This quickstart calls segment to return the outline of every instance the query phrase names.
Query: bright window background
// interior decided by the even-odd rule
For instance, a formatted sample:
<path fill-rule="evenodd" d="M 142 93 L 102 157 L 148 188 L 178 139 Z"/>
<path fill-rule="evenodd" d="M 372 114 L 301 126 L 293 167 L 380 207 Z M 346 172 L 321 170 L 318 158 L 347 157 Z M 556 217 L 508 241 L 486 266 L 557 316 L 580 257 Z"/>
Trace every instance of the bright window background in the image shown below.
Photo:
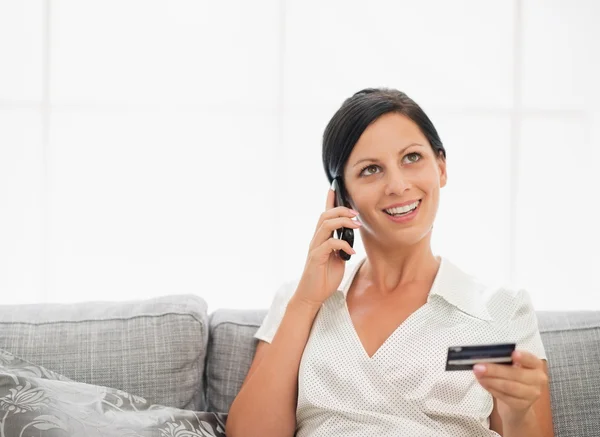
<path fill-rule="evenodd" d="M 205 297 L 210 308 L 267 308 L 279 283 L 301 275 L 307 248 L 326 196 L 327 184 L 321 164 L 321 135 L 328 120 L 346 97 L 367 86 L 388 86 L 404 90 L 423 107 L 435 123 L 448 152 L 449 184 L 444 188 L 433 240 L 434 249 L 481 278 L 528 289 L 538 309 L 600 309 L 600 251 L 599 173 L 600 155 L 600 3 L 594 0 L 394 1 L 303 0 L 158 1 L 0 0 L 0 292 L 2 303 L 53 302 L 136 299 L 169 294 L 193 293 Z"/>

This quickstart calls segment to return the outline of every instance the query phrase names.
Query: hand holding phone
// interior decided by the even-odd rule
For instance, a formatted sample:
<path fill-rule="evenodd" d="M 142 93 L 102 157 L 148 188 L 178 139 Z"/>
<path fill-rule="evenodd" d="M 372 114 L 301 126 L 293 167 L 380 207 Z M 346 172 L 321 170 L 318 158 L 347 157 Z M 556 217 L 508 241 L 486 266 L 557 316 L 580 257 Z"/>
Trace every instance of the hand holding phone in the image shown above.
<path fill-rule="evenodd" d="M 336 200 L 336 195 L 339 195 L 341 187 L 336 183 L 328 190 L 325 211 L 321 214 L 309 247 L 307 258 L 303 273 L 294 296 L 294 302 L 301 302 L 317 308 L 333 293 L 337 290 L 343 278 L 345 267 L 345 261 L 355 252 L 351 245 L 354 239 L 352 229 L 359 228 L 363 224 L 352 219 L 358 214 L 350 208 L 336 205 L 341 203 L 342 199 Z M 336 231 L 341 238 L 335 238 Z"/>
<path fill-rule="evenodd" d="M 343 188 L 342 183 L 338 182 L 338 178 L 333 179 L 332 188 L 335 192 L 335 206 L 341 206 L 348 207 L 345 203 L 344 198 L 345 192 L 343 192 Z M 346 241 L 352 248 L 354 241 L 354 234 L 353 230 L 354 229 L 343 227 L 336 230 L 337 238 Z M 351 255 L 342 250 L 339 250 L 339 257 L 345 261 L 348 261 L 351 257 Z"/>

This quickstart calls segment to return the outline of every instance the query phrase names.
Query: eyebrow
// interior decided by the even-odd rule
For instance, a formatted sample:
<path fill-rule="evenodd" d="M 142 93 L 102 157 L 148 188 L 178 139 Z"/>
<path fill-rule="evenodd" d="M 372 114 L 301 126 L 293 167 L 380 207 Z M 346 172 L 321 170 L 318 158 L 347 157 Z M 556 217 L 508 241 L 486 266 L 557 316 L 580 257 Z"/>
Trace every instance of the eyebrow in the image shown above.
<path fill-rule="evenodd" d="M 378 162 L 378 160 L 374 158 L 363 158 L 356 162 L 352 167 L 353 168 L 359 165 L 360 163 L 368 161 L 369 162 Z M 398 154 L 401 155 L 409 148 L 413 146 L 425 147 L 422 144 L 418 143 L 411 143 L 405 147 L 401 150 L 400 150 Z"/>

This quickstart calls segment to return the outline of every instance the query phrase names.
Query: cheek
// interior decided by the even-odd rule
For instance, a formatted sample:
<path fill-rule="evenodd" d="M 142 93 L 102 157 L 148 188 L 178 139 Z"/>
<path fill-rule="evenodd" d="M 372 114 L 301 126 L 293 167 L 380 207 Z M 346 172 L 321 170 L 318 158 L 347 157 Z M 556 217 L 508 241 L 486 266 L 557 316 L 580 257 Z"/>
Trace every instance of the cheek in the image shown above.
<path fill-rule="evenodd" d="M 426 197 L 427 202 L 423 205 L 426 210 L 428 215 L 432 214 L 435 215 L 438 208 L 440 191 L 439 180 L 435 175 L 427 175 L 427 177 L 423 177 L 416 185 L 419 189 Z"/>
<path fill-rule="evenodd" d="M 417 174 L 414 181 L 415 185 L 421 189 L 426 192 L 430 192 L 440 187 L 440 179 L 435 169 L 432 168 L 427 171 L 421 172 Z"/>
<path fill-rule="evenodd" d="M 427 195 L 433 197 L 438 195 L 440 187 L 440 181 L 437 173 L 432 171 L 428 171 L 418 175 L 414 182 L 414 185 Z"/>
<path fill-rule="evenodd" d="M 353 197 L 354 208 L 361 214 L 359 218 L 364 225 L 368 228 L 370 228 L 370 224 L 374 224 L 378 220 L 377 216 L 378 216 L 377 202 L 380 197 L 379 194 L 370 190 L 363 190 L 360 194 Z"/>
<path fill-rule="evenodd" d="M 369 212 L 373 209 L 374 205 L 374 197 L 369 195 L 365 193 L 361 193 L 361 196 L 353 196 L 353 203 L 356 209 L 364 214 Z"/>

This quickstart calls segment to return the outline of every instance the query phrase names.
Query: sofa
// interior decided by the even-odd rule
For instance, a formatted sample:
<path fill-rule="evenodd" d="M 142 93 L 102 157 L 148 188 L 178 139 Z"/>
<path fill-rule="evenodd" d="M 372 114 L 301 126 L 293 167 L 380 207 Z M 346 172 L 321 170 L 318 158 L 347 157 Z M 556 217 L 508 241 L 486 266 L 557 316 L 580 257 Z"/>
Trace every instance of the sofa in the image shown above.
<path fill-rule="evenodd" d="M 123 302 L 93 302 L 62 304 L 0 305 L 0 348 L 76 381 L 99 386 L 112 387 L 143 397 L 156 404 L 187 410 L 227 413 L 251 364 L 256 345 L 253 336 L 266 314 L 266 309 L 247 310 L 219 309 L 208 315 L 206 302 L 200 297 L 192 295 L 175 295 L 158 298 Z M 583 437 L 600 436 L 600 311 L 576 312 L 538 312 L 539 326 L 548 357 L 555 433 L 556 437 Z"/>

